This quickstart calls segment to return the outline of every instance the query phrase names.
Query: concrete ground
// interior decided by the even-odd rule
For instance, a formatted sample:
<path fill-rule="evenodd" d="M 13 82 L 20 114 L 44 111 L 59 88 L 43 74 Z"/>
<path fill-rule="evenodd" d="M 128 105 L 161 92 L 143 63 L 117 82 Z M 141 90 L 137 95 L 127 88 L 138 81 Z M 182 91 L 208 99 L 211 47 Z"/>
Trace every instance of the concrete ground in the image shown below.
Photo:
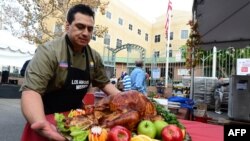
<path fill-rule="evenodd" d="M 26 122 L 22 115 L 20 108 L 20 99 L 12 99 L 0 98 L 0 109 L 1 113 L 0 120 L 0 133 L 1 141 L 17 141 L 21 139 L 21 136 L 23 128 Z"/>
<path fill-rule="evenodd" d="M 21 112 L 20 105 L 20 93 L 18 92 L 20 87 L 21 86 L 15 85 L 0 84 L 0 109 L 1 113 L 0 120 L 0 133 L 1 141 L 17 141 L 21 139 L 21 137 L 22 131 L 26 122 Z"/>

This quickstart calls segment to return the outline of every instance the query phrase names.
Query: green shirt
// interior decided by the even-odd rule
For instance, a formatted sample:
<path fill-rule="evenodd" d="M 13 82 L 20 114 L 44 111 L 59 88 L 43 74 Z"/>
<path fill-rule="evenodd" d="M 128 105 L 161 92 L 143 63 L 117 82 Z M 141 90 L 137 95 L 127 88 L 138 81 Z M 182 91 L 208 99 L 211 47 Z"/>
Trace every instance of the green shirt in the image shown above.
<path fill-rule="evenodd" d="M 25 75 L 25 81 L 21 87 L 20 92 L 26 89 L 30 89 L 42 94 L 45 92 L 50 92 L 62 88 L 65 82 L 67 74 L 67 67 L 65 67 L 65 63 L 67 66 L 67 45 L 65 40 L 65 36 L 59 38 L 46 43 L 42 46 L 38 46 L 36 53 L 33 57 L 28 66 Z M 90 52 L 88 49 L 88 55 L 90 67 L 90 76 L 93 87 L 97 87 L 102 88 L 108 83 L 109 83 L 109 79 L 106 74 L 102 60 L 98 52 L 93 49 L 91 49 L 92 54 L 94 59 L 94 62 L 90 54 Z M 70 47 L 70 51 L 72 67 L 78 68 L 84 70 L 86 69 L 86 56 L 84 52 L 80 53 L 74 53 Z"/>

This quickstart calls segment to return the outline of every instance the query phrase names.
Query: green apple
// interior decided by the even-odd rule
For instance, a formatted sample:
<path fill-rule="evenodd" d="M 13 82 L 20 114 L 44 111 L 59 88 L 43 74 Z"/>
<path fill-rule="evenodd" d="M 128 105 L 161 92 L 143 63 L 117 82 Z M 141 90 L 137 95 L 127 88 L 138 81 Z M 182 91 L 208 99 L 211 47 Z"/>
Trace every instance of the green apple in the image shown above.
<path fill-rule="evenodd" d="M 163 120 L 157 120 L 153 122 L 156 129 L 156 136 L 159 140 L 161 137 L 161 132 L 164 127 L 168 125 L 168 123 Z"/>
<path fill-rule="evenodd" d="M 139 124 L 137 128 L 137 132 L 138 134 L 142 134 L 147 136 L 153 139 L 155 138 L 156 134 L 156 129 L 153 122 L 149 120 L 142 120 Z"/>

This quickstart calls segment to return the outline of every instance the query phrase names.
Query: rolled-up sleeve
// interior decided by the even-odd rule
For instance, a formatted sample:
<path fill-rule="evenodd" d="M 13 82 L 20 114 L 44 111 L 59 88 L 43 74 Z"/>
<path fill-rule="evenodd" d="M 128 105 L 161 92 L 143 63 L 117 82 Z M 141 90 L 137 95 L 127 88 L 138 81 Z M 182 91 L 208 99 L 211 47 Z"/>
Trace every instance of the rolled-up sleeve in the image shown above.
<path fill-rule="evenodd" d="M 41 94 L 43 94 L 46 90 L 49 81 L 53 76 L 55 71 L 55 67 L 57 62 L 56 60 L 56 56 L 53 53 L 55 52 L 49 46 L 49 45 L 45 46 L 39 46 L 35 54 L 27 68 L 27 70 L 25 74 L 25 80 L 22 86 L 21 87 L 20 91 L 27 90 L 25 89 L 30 89 L 35 91 Z"/>

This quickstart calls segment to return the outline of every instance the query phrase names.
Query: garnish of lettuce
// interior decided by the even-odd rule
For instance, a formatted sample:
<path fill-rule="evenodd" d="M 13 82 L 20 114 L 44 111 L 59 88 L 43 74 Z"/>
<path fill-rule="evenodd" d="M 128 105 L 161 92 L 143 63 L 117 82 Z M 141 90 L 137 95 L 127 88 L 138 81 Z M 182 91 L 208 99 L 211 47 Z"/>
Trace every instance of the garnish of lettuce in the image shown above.
<path fill-rule="evenodd" d="M 54 116 L 55 122 L 56 120 L 57 128 L 58 128 L 60 132 L 67 132 L 70 130 L 67 128 L 65 128 L 64 124 L 65 116 L 64 115 L 59 113 L 55 113 Z"/>
<path fill-rule="evenodd" d="M 89 132 L 88 130 L 83 130 L 78 127 L 74 126 L 72 127 L 70 127 L 70 131 L 71 131 L 70 135 L 73 137 L 73 141 L 83 141 L 87 140 L 87 139 Z"/>
<path fill-rule="evenodd" d="M 88 130 L 83 130 L 78 127 L 74 126 L 73 126 L 69 128 L 65 128 L 64 123 L 65 117 L 64 115 L 59 113 L 55 113 L 54 116 L 55 122 L 56 120 L 57 127 L 61 133 L 62 132 L 64 135 L 68 135 L 67 134 L 71 136 L 73 141 L 83 141 L 87 140 L 87 139 L 89 132 Z"/>

